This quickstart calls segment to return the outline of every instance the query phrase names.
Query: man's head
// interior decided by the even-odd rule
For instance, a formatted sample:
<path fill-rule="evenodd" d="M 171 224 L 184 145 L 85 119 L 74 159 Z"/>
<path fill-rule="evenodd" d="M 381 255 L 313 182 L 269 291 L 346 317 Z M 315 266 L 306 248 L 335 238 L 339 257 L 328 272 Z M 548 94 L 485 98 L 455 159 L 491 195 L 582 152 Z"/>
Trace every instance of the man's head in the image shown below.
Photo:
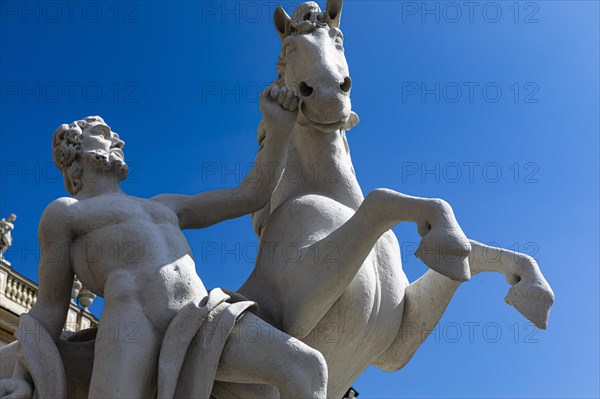
<path fill-rule="evenodd" d="M 79 192 L 85 183 L 93 183 L 93 176 L 97 176 L 97 173 L 84 172 L 84 165 L 88 165 L 98 172 L 113 171 L 119 182 L 127 178 L 128 168 L 124 160 L 122 149 L 124 142 L 120 140 L 118 135 L 110 130 L 110 128 L 100 116 L 92 116 L 67 124 L 63 124 L 56 129 L 53 139 L 53 160 L 63 175 L 65 187 L 70 194 L 74 196 Z"/>

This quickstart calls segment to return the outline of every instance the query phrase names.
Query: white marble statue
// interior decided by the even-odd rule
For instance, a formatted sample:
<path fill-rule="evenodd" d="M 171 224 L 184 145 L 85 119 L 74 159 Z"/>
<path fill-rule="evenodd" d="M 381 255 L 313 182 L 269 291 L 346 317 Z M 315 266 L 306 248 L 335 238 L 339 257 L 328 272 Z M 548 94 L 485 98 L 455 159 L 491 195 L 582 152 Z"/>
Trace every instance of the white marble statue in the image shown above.
<path fill-rule="evenodd" d="M 96 338 L 88 398 L 204 398 L 210 395 L 214 380 L 276 385 L 283 398 L 325 398 L 327 371 L 323 356 L 311 347 L 268 325 L 248 310 L 254 307 L 254 302 L 233 299 L 218 288 L 208 293 L 196 272 L 194 260 L 182 229 L 201 228 L 253 212 L 265 206 L 279 176 L 251 173 L 238 188 L 190 195 L 160 195 L 147 200 L 130 196 L 121 191 L 120 182 L 128 175 L 121 140 L 100 117 L 89 117 L 57 128 L 53 141 L 54 159 L 64 176 L 65 185 L 72 197 L 57 199 L 45 209 L 39 227 L 41 257 L 39 268 L 39 298 L 29 313 L 22 315 L 17 333 L 18 343 L 2 353 L 3 361 L 15 364 L 11 378 L 0 380 L 0 397 L 10 399 L 30 397 L 56 399 L 74 395 L 66 381 L 91 365 L 80 360 L 69 360 L 68 341 L 59 339 L 72 294 L 75 273 L 87 289 L 105 298 Z M 291 126 L 296 117 L 297 100 L 287 89 L 281 92 L 268 88 L 261 96 L 264 135 L 254 168 L 282 162 Z M 269 333 L 256 337 L 227 339 L 235 324 L 242 331 L 249 326 Z M 118 252 L 126 244 L 135 244 L 136 256 L 132 257 Z"/>
<path fill-rule="evenodd" d="M 532 257 L 469 240 L 456 221 L 451 206 L 443 200 L 415 197 L 380 188 L 364 196 L 355 176 L 345 133 L 359 123 L 349 101 L 352 82 L 344 53 L 344 38 L 340 28 L 342 0 L 328 0 L 324 13 L 313 1 L 298 6 L 291 17 L 279 6 L 273 19 L 283 45 L 277 68 L 279 79 L 260 97 L 263 120 L 259 128 L 260 149 L 251 175 L 266 177 L 274 161 L 282 164 L 274 179 L 246 179 L 238 188 L 189 196 L 163 195 L 147 200 L 127 196 L 120 191 L 118 182 L 127 175 L 119 138 L 97 117 L 59 128 L 55 141 L 57 165 L 61 165 L 66 185 L 75 198 L 63 198 L 48 206 L 40 225 L 40 246 L 65 248 L 59 257 L 43 258 L 40 267 L 40 298 L 30 313 L 22 316 L 17 335 L 20 343 L 1 349 L 0 397 L 30 397 L 33 385 L 37 399 L 84 396 L 95 397 L 151 397 L 156 391 L 159 398 L 208 397 L 211 387 L 214 398 L 342 397 L 368 365 L 392 372 L 405 366 L 439 320 L 460 284 L 481 272 L 501 272 L 511 286 L 505 300 L 539 328 L 546 328 L 554 295 Z M 194 268 L 190 249 L 180 229 L 199 228 L 249 213 L 259 238 L 259 252 L 254 271 L 237 293 L 225 293 L 217 288 L 208 294 Z M 99 329 L 59 338 L 75 273 L 91 291 L 106 298 Z M 402 222 L 414 222 L 422 239 L 416 254 L 431 270 L 410 284 L 402 269 L 399 242 L 390 229 Z M 271 333 L 253 344 L 214 338 L 214 325 L 224 326 L 225 339 L 237 320 L 237 326 L 252 322 Z M 101 257 L 89 263 L 85 250 L 91 244 L 104 250 L 132 241 L 140 244 L 141 256 L 132 263 L 113 261 L 114 254 L 100 251 Z M 139 341 L 112 340 L 105 327 L 133 320 Z M 53 338 L 31 342 L 31 332 L 48 334 Z M 260 319 L 248 311 L 257 302 Z M 94 182 L 87 181 L 91 170 Z"/>
<path fill-rule="evenodd" d="M 324 355 L 329 369 L 328 398 L 341 398 L 359 375 L 371 364 L 390 372 L 404 367 L 439 320 L 460 284 L 481 272 L 498 272 L 503 274 L 511 287 L 505 300 L 541 329 L 546 327 L 554 295 L 534 259 L 529 256 L 498 248 L 492 248 L 467 238 L 456 221 L 451 206 L 443 200 L 413 197 L 386 189 L 377 189 L 364 196 L 355 176 L 345 132 L 358 123 L 358 117 L 351 111 L 350 92 L 352 83 L 344 53 L 344 38 L 340 29 L 342 0 L 328 0 L 325 13 L 313 2 L 301 4 L 290 18 L 280 6 L 275 13 L 275 25 L 282 42 L 281 56 L 278 65 L 279 85 L 290 88 L 299 98 L 299 116 L 293 128 L 284 174 L 272 195 L 270 205 L 252 216 L 259 237 L 259 254 L 254 271 L 238 292 L 257 303 L 266 321 L 311 345 Z M 401 222 L 414 222 L 422 239 L 416 255 L 431 269 L 415 282 L 410 283 L 403 272 L 398 240 L 390 229 Z M 244 397 L 252 390 L 238 385 L 238 396 Z"/>
<path fill-rule="evenodd" d="M 16 214 L 10 214 L 6 219 L 4 218 L 0 219 L 0 258 L 3 258 L 4 254 L 12 244 L 12 237 L 11 233 L 14 228 L 14 223 L 16 220 Z"/>

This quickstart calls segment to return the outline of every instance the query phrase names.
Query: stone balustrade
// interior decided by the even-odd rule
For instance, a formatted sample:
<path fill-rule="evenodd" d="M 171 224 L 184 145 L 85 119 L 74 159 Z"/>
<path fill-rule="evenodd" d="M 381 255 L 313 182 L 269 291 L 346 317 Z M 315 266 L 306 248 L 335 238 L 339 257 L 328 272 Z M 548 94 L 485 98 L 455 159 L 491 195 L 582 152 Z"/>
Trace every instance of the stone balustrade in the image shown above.
<path fill-rule="evenodd" d="M 13 335 L 17 328 L 19 315 L 29 311 L 36 301 L 38 296 L 38 287 L 36 283 L 14 271 L 9 262 L 0 257 L 0 347 L 15 340 Z M 64 329 L 67 331 L 77 331 L 97 325 L 99 321 L 86 309 L 82 308 L 72 301 L 70 305 Z"/>

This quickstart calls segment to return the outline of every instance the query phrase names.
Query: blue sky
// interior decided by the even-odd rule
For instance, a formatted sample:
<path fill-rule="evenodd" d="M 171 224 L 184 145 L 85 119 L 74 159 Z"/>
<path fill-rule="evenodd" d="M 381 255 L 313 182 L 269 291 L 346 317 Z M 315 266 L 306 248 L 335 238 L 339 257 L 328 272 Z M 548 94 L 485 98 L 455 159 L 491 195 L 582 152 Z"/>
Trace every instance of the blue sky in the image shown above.
<path fill-rule="evenodd" d="M 405 369 L 391 375 L 370 367 L 354 386 L 364 398 L 453 398 L 463 397 L 588 398 L 599 396 L 599 52 L 599 7 L 596 1 L 461 2 L 362 1 L 346 1 L 341 23 L 353 82 L 352 101 L 362 123 L 348 134 L 355 170 L 365 193 L 377 187 L 391 188 L 408 194 L 444 198 L 453 205 L 458 220 L 469 237 L 528 253 L 536 258 L 557 296 L 547 331 L 538 331 L 502 300 L 509 288 L 501 275 L 478 275 L 460 288 L 439 326 Z M 88 2 L 1 2 L 0 216 L 17 213 L 13 247 L 6 255 L 16 270 L 36 281 L 37 224 L 46 204 L 66 193 L 51 158 L 51 136 L 57 125 L 90 115 L 101 115 L 126 142 L 125 153 L 132 172 L 122 188 L 131 195 L 147 197 L 160 193 L 191 193 L 237 185 L 255 155 L 259 89 L 274 79 L 279 43 L 271 18 L 276 2 L 196 2 L 192 1 Z M 248 216 L 199 231 L 187 231 L 201 276 L 208 287 L 238 288 L 251 271 L 257 244 Z M 405 272 L 412 281 L 427 269 L 411 255 L 419 238 L 413 225 L 403 225 L 394 229 L 400 239 Z M 91 308 L 98 315 L 102 308 L 100 299 Z M 295 3 L 285 2 L 290 13 Z"/>

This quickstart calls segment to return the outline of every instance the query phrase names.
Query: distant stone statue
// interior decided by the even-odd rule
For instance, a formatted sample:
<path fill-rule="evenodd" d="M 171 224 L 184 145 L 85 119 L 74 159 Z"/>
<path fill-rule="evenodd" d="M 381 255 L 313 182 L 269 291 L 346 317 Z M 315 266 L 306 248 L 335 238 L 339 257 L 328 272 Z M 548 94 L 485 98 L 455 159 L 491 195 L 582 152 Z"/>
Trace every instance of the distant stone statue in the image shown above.
<path fill-rule="evenodd" d="M 16 220 L 16 214 L 10 214 L 6 219 L 4 218 L 0 219 L 0 258 L 3 258 L 4 254 L 12 244 L 12 237 L 11 233 L 14 228 L 14 223 Z"/>
<path fill-rule="evenodd" d="M 196 273 L 194 260 L 182 229 L 201 228 L 258 210 L 265 205 L 280 175 L 251 172 L 238 188 L 190 195 L 161 195 L 148 199 L 131 197 L 121 192 L 120 183 L 127 175 L 121 140 L 100 117 L 90 117 L 57 128 L 53 140 L 54 158 L 64 176 L 66 188 L 73 197 L 57 199 L 46 208 L 39 225 L 41 256 L 39 267 L 40 287 L 38 300 L 28 314 L 22 315 L 17 333 L 17 357 L 12 378 L 0 381 L 0 397 L 31 397 L 33 388 L 37 398 L 65 398 L 68 391 L 65 368 L 86 368 L 81 364 L 63 368 L 60 351 L 66 344 L 58 340 L 71 298 L 82 285 L 73 286 L 74 274 L 90 291 L 104 297 L 104 307 L 95 344 L 88 398 L 209 398 L 215 378 L 222 381 L 273 384 L 284 398 L 325 398 L 327 371 L 322 355 L 307 345 L 270 326 L 251 312 L 255 304 L 216 288 L 209 293 Z M 290 128 L 296 118 L 297 99 L 285 88 L 270 87 L 261 96 L 261 110 L 264 118 L 260 149 L 253 168 L 280 163 L 288 141 Z M 262 333 L 256 336 L 227 339 L 234 325 L 241 331 L 254 329 Z M 137 256 L 119 256 L 124 244 L 134 244 Z M 31 338 L 31 331 L 47 333 L 53 340 Z M 3 362 L 11 358 L 4 353 Z"/>

